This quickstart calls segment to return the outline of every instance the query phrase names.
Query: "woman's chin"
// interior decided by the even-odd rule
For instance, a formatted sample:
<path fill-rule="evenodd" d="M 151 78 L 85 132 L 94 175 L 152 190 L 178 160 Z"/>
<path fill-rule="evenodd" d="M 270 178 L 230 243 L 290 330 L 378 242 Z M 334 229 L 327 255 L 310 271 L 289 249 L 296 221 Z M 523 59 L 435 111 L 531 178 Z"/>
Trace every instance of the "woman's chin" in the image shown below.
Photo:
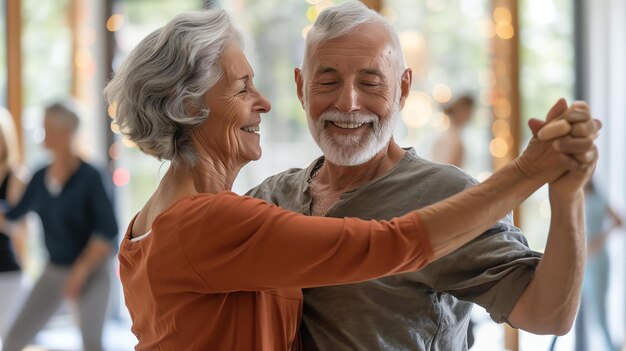
<path fill-rule="evenodd" d="M 255 157 L 251 158 L 251 161 L 256 161 L 260 159 L 262 155 L 262 151 L 259 149 L 258 153 L 253 156 Z"/>
<path fill-rule="evenodd" d="M 260 159 L 262 155 L 262 151 L 260 147 L 258 149 L 254 150 L 248 150 L 250 151 L 244 153 L 243 158 L 246 162 L 256 161 Z"/>

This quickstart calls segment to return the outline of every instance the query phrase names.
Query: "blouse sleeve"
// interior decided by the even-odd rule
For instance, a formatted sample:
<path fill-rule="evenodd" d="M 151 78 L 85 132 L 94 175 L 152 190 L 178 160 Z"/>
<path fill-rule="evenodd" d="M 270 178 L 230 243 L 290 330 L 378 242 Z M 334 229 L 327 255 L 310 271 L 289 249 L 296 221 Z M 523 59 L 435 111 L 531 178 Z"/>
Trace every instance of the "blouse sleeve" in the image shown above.
<path fill-rule="evenodd" d="M 386 275 L 416 270 L 427 264 L 432 259 L 432 250 L 427 234 L 416 212 L 388 221 L 367 221 L 351 218 L 342 219 L 321 217 L 310 217 L 288 211 L 254 198 L 238 196 L 232 193 L 222 193 L 215 196 L 199 196 L 178 206 L 177 215 L 159 219 L 161 229 L 177 231 L 181 249 L 193 268 L 212 292 L 220 292 L 320 286 L 362 281 Z"/>

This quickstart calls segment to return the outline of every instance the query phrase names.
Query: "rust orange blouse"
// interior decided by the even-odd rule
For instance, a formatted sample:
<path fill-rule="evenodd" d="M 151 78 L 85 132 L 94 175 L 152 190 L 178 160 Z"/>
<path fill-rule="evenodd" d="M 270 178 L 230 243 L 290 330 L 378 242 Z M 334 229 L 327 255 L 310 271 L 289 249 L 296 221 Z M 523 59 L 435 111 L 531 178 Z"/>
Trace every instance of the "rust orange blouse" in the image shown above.
<path fill-rule="evenodd" d="M 302 306 L 301 288 L 361 281 L 396 273 L 418 270 L 431 260 L 432 249 L 423 225 L 416 212 L 388 221 L 365 221 L 352 218 L 341 219 L 321 217 L 309 217 L 287 211 L 257 199 L 237 195 L 231 192 L 223 192 L 216 195 L 201 195 L 186 197 L 178 201 L 154 220 L 150 234 L 140 241 L 131 241 L 132 221 L 119 250 L 121 276 L 126 304 L 132 319 L 132 331 L 138 339 L 137 350 L 300 350 L 298 330 Z"/>

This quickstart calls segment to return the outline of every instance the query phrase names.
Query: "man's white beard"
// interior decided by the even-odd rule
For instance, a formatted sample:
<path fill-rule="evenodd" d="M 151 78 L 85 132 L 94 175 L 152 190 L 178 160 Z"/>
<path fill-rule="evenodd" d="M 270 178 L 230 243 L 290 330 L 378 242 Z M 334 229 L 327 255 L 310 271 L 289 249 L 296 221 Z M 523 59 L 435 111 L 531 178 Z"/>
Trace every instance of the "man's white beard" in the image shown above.
<path fill-rule="evenodd" d="M 375 114 L 358 112 L 345 113 L 335 110 L 328 110 L 324 112 L 315 120 L 311 118 L 307 108 L 307 120 L 312 136 L 322 151 L 326 159 L 333 164 L 343 166 L 354 166 L 362 164 L 370 160 L 387 146 L 392 136 L 397 116 L 400 108 L 396 106 L 389 117 L 381 119 Z M 331 135 L 326 128 L 326 122 L 363 123 L 372 123 L 372 130 L 365 135 Z"/>

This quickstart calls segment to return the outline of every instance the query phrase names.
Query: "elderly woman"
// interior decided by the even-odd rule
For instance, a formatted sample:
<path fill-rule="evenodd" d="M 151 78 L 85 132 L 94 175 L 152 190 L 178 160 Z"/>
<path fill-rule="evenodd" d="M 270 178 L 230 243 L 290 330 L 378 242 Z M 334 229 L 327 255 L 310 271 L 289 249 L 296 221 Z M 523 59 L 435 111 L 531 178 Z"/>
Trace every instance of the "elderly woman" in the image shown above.
<path fill-rule="evenodd" d="M 300 348 L 298 333 L 302 304 L 301 288 L 359 281 L 390 274 L 415 270 L 457 248 L 481 233 L 544 183 L 559 176 L 569 167 L 580 167 L 576 162 L 555 152 L 549 143 L 534 140 L 526 154 L 482 184 L 446 201 L 389 221 L 371 221 L 301 216 L 256 199 L 235 195 L 230 189 L 241 167 L 261 156 L 258 133 L 262 115 L 270 110 L 270 103 L 254 86 L 252 69 L 242 51 L 240 36 L 222 9 L 181 14 L 145 38 L 131 53 L 105 90 L 106 100 L 116 108 L 116 120 L 124 134 L 148 155 L 171 161 L 171 165 L 154 193 L 129 225 L 120 249 L 121 275 L 126 303 L 132 318 L 132 330 L 138 339 L 137 350 L 294 350 Z"/>
<path fill-rule="evenodd" d="M 45 109 L 44 124 L 45 136 L 44 145 L 51 153 L 53 157 L 51 164 L 35 172 L 20 200 L 5 214 L 8 221 L 16 221 L 32 211 L 37 213 L 41 220 L 44 238 L 49 258 L 41 274 L 3 342 L 3 351 L 21 351 L 36 335 L 60 307 L 65 297 L 77 305 L 78 319 L 85 350 L 102 350 L 102 335 L 110 288 L 110 260 L 118 230 L 111 202 L 107 195 L 100 173 L 77 155 L 73 146 L 74 137 L 79 125 L 79 118 L 73 108 L 67 103 L 55 103 Z"/>
<path fill-rule="evenodd" d="M 5 230 L 0 230 L 0 341 L 5 334 L 7 325 L 11 320 L 17 308 L 22 285 L 21 284 L 22 277 L 20 264 L 24 257 L 24 249 L 27 230 L 25 220 L 21 220 L 13 226 L 11 233 Z M 24 172 L 19 162 L 19 148 L 16 140 L 17 134 L 13 119 L 9 111 L 4 108 L 0 107 L 0 202 L 15 204 L 19 199 L 25 187 Z"/>

